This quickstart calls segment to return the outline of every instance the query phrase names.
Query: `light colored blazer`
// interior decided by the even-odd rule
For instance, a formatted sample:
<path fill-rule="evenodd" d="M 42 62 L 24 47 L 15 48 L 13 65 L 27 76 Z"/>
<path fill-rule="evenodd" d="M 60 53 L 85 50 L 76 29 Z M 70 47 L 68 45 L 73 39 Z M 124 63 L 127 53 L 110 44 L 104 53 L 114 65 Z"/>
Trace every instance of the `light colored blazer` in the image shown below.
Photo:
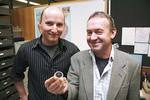
<path fill-rule="evenodd" d="M 111 77 L 108 93 L 107 98 L 107 100 L 140 100 L 140 96 L 139 92 L 140 88 L 140 77 L 141 69 L 140 64 L 133 59 L 130 55 L 119 50 L 115 49 L 114 52 L 114 61 L 113 61 Z M 89 50 L 85 50 L 77 53 L 71 58 L 71 66 L 69 70 L 68 75 L 67 77 L 69 82 L 68 93 L 68 100 L 93 100 L 93 72 L 92 59 L 89 53 Z"/>

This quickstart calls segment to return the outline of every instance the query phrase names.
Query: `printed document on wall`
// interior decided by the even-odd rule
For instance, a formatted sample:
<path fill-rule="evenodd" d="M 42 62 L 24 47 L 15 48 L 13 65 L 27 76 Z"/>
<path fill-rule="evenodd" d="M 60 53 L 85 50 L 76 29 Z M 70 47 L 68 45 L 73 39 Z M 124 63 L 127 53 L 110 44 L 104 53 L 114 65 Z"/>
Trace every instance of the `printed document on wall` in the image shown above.
<path fill-rule="evenodd" d="M 134 45 L 135 37 L 135 27 L 123 27 L 122 30 L 122 45 Z"/>
<path fill-rule="evenodd" d="M 150 57 L 150 44 L 147 46 L 149 46 L 148 53 L 148 57 Z"/>
<path fill-rule="evenodd" d="M 145 42 L 145 43 L 149 42 L 150 28 L 150 27 L 138 27 L 136 28 L 135 37 L 135 42 Z"/>
<path fill-rule="evenodd" d="M 148 54 L 148 43 L 135 43 L 134 49 L 134 53 L 141 54 Z"/>

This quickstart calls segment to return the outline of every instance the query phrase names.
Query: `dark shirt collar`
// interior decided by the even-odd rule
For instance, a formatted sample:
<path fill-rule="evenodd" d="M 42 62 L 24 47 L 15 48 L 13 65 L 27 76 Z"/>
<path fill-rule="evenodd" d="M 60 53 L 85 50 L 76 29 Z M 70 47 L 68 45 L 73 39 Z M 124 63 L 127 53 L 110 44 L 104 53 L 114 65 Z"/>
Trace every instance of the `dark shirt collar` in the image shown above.
<path fill-rule="evenodd" d="M 58 44 L 58 45 L 61 51 L 62 50 L 63 50 L 67 48 L 67 45 L 66 47 L 64 39 L 61 39 L 60 37 Z M 33 46 L 32 48 L 35 48 L 33 49 L 40 47 L 41 43 L 39 43 L 43 41 L 41 41 L 42 39 L 42 35 L 38 38 L 37 39 L 37 40 Z"/>

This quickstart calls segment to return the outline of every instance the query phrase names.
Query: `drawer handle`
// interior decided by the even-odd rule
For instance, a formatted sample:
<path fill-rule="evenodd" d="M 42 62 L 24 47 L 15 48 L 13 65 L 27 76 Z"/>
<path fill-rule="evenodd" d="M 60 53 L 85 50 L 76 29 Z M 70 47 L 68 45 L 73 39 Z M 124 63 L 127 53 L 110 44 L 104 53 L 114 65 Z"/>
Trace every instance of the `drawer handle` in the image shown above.
<path fill-rule="evenodd" d="M 0 53 L 0 56 L 3 56 L 4 54 L 5 53 Z"/>
<path fill-rule="evenodd" d="M 0 42 L 0 46 L 1 45 L 4 43 Z"/>
<path fill-rule="evenodd" d="M 6 94 L 9 94 L 10 92 L 11 91 L 7 91 Z"/>
<path fill-rule="evenodd" d="M 6 65 L 6 63 L 1 63 L 2 66 Z"/>
<path fill-rule="evenodd" d="M 2 76 L 4 76 L 8 73 L 2 73 Z"/>
<path fill-rule="evenodd" d="M 4 82 L 3 85 L 7 85 L 8 83 L 9 82 Z"/>

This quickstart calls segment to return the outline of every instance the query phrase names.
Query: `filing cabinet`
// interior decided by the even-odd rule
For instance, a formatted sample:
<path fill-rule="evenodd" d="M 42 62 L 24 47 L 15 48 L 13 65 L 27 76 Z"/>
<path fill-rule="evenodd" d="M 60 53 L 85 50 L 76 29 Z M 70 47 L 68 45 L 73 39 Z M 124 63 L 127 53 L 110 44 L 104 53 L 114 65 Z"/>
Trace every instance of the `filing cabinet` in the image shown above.
<path fill-rule="evenodd" d="M 4 26 L 0 26 L 0 37 L 13 36 L 11 29 L 11 25 L 6 26 L 8 25 L 2 25 Z"/>
<path fill-rule="evenodd" d="M 13 34 L 11 20 L 11 12 L 10 8 L 12 0 L 0 0 L 0 100 L 19 100 L 19 96 L 14 85 L 14 83 L 11 78 L 11 71 L 13 63 L 13 61 L 15 53 L 13 37 Z"/>
<path fill-rule="evenodd" d="M 12 56 L 14 55 L 14 48 L 11 48 L 7 49 L 7 48 L 1 51 L 0 49 L 0 58 L 2 58 Z"/>
<path fill-rule="evenodd" d="M 0 63 L 0 70 L 6 69 L 7 68 L 13 64 L 13 58 L 11 57 L 5 60 L 1 60 Z"/>
<path fill-rule="evenodd" d="M 12 85 L 13 85 L 13 83 L 12 79 L 8 77 L 9 78 L 5 78 L 7 79 L 1 81 L 0 84 L 1 88 L 0 86 L 0 90 L 2 90 Z"/>
<path fill-rule="evenodd" d="M 0 7 L 0 10 L 1 14 L 6 15 L 10 15 L 9 11 L 10 10 L 2 7 Z M 0 2 L 1 4 L 2 0 Z M 6 2 L 6 4 L 7 4 L 7 3 Z"/>
<path fill-rule="evenodd" d="M 10 20 L 9 16 L 0 16 L 0 20 L 1 24 L 5 24 L 3 25 L 7 24 L 10 24 Z"/>
<path fill-rule="evenodd" d="M 6 38 L 8 37 L 4 38 L 1 38 L 0 41 L 0 47 L 3 47 L 12 46 L 13 44 L 12 38 Z"/>
<path fill-rule="evenodd" d="M 18 100 L 19 95 L 18 94 L 17 92 L 13 94 L 6 99 L 8 100 Z"/>
<path fill-rule="evenodd" d="M 16 89 L 15 89 L 14 85 L 7 87 L 6 89 L 0 92 L 0 96 L 1 100 L 7 100 L 7 98 L 8 98 L 15 93 L 16 93 Z"/>

